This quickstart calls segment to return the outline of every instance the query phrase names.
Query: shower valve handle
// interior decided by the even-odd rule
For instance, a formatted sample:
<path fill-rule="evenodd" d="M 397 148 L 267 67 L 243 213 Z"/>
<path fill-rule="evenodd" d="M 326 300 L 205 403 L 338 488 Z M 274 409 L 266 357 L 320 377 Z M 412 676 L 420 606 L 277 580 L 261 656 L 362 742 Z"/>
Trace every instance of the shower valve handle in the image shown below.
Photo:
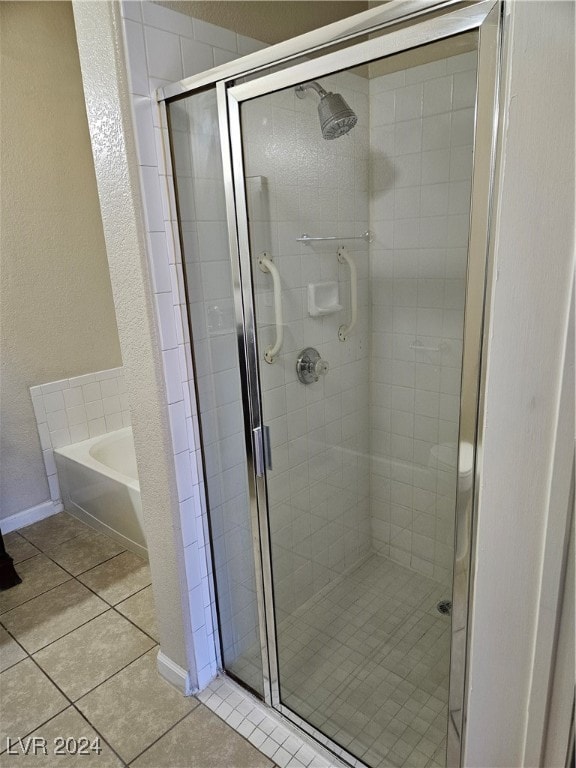
<path fill-rule="evenodd" d="M 316 349 L 312 348 L 306 348 L 299 353 L 296 365 L 296 370 L 299 381 L 304 384 L 310 384 L 318 381 L 320 376 L 324 375 L 328 372 L 329 366 L 328 362 L 322 359 Z"/>

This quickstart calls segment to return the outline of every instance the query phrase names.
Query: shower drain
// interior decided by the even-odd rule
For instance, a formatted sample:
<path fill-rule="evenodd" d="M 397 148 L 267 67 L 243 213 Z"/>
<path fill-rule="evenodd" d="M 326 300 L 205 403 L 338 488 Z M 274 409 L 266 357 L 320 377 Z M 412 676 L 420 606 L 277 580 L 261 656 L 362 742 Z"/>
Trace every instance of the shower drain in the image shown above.
<path fill-rule="evenodd" d="M 452 611 L 452 600 L 442 600 L 437 603 L 436 609 L 437 607 L 438 612 L 444 615 L 451 615 Z"/>

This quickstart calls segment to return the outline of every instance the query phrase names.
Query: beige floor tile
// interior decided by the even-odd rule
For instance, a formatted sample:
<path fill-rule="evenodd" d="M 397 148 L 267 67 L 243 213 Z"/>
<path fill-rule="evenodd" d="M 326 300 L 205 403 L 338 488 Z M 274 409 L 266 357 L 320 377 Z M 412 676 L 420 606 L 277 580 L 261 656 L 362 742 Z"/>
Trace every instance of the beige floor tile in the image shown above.
<path fill-rule="evenodd" d="M 26 653 L 20 646 L 6 631 L 3 627 L 0 627 L 0 672 L 4 671 L 26 657 Z M 3 748 L 0 744 L 0 749 Z"/>
<path fill-rule="evenodd" d="M 133 759 L 198 704 L 196 699 L 184 697 L 161 678 L 156 669 L 157 647 L 131 664 L 109 680 L 78 701 L 77 705 L 84 715 L 105 738 L 124 760 L 129 761 Z"/>
<path fill-rule="evenodd" d="M 141 629 L 158 641 L 158 633 L 155 615 L 155 609 L 151 586 L 149 586 L 122 602 L 116 605 L 116 609 L 128 618 Z"/>
<path fill-rule="evenodd" d="M 19 534 L 43 551 L 48 548 L 53 547 L 78 535 L 82 532 L 87 530 L 87 526 L 65 512 L 52 516 L 19 530 Z"/>
<path fill-rule="evenodd" d="M 0 592 L 0 613 L 4 613 L 32 598 L 37 596 L 70 579 L 70 575 L 63 570 L 44 555 L 39 554 L 18 564 L 17 571 L 23 582 L 10 589 Z"/>
<path fill-rule="evenodd" d="M 70 580 L 6 613 L 2 617 L 2 623 L 14 636 L 29 653 L 33 653 L 63 636 L 107 610 L 109 606 L 76 580 Z"/>
<path fill-rule="evenodd" d="M 45 550 L 48 556 L 73 575 L 77 575 L 94 567 L 112 558 L 125 550 L 123 546 L 107 536 L 87 528 L 72 539 Z"/>
<path fill-rule="evenodd" d="M 0 768 L 9 768 L 14 765 L 24 768 L 28 766 L 38 766 L 38 768 L 57 768 L 62 765 L 68 768 L 82 768 L 86 766 L 96 768 L 119 768 L 123 764 L 108 745 L 74 708 L 69 707 L 33 732 L 30 736 L 44 739 L 46 743 L 46 755 L 40 747 L 37 754 L 24 755 L 22 747 L 15 746 L 11 749 L 18 755 L 9 755 L 5 753 L 0 756 Z M 81 747 L 82 753 L 78 754 L 55 754 L 56 749 L 63 750 L 63 745 L 59 740 L 60 736 L 65 739 L 70 738 L 76 740 L 76 747 Z M 93 750 L 91 746 L 102 748 L 100 754 Z M 71 742 L 68 746 L 72 753 L 75 745 Z"/>
<path fill-rule="evenodd" d="M 18 533 L 18 532 L 14 531 L 3 536 L 5 547 L 10 556 L 12 557 L 14 564 L 16 564 L 24 560 L 39 554 L 39 550 L 32 544 L 24 538 Z"/>
<path fill-rule="evenodd" d="M 134 768 L 232 768 L 266 768 L 273 765 L 271 761 L 208 709 L 201 704 L 195 710 L 160 739 L 143 754 L 130 765 Z"/>
<path fill-rule="evenodd" d="M 79 580 L 112 605 L 124 600 L 150 584 L 151 580 L 148 562 L 131 552 L 127 551 L 79 576 Z"/>
<path fill-rule="evenodd" d="M 13 740 L 26 735 L 67 707 L 69 703 L 66 699 L 31 659 L 26 659 L 0 674 L 0 687 L 2 691 L 2 715 L 0 727 L 0 743 L 5 750 L 7 737 Z"/>
<path fill-rule="evenodd" d="M 45 671 L 73 701 L 86 693 L 144 653 L 155 644 L 152 640 L 114 611 L 110 610 L 101 615 L 35 654 L 34 658 Z"/>

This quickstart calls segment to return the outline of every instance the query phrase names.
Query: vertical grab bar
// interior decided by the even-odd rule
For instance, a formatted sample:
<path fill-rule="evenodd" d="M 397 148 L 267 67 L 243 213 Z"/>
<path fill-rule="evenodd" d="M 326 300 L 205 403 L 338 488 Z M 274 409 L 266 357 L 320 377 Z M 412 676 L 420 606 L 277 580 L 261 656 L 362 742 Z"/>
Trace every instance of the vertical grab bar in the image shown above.
<path fill-rule="evenodd" d="M 338 337 L 341 342 L 346 341 L 348 336 L 357 323 L 357 271 L 355 263 L 348 253 L 346 247 L 343 246 L 338 249 L 338 260 L 340 264 L 347 263 L 350 270 L 350 305 L 351 315 L 349 325 L 341 325 L 339 329 Z"/>
<path fill-rule="evenodd" d="M 275 344 L 266 348 L 264 355 L 265 361 L 270 364 L 274 363 L 276 357 L 281 349 L 283 342 L 283 323 L 280 276 L 278 270 L 266 252 L 262 252 L 258 257 L 258 261 L 260 268 L 263 272 L 269 272 L 272 276 L 274 291 L 276 338 Z"/>

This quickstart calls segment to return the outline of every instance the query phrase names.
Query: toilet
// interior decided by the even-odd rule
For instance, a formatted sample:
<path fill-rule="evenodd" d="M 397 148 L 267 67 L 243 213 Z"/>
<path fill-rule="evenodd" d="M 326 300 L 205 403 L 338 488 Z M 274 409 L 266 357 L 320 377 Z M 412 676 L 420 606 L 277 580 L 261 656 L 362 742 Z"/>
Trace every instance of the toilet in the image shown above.
<path fill-rule="evenodd" d="M 458 443 L 442 443 L 435 445 L 430 449 L 431 457 L 437 464 L 438 468 L 444 471 L 451 472 L 455 470 L 459 470 L 459 491 L 468 490 L 472 487 L 474 454 L 472 444 L 463 441 L 460 446 L 460 459 L 458 468 Z"/>

